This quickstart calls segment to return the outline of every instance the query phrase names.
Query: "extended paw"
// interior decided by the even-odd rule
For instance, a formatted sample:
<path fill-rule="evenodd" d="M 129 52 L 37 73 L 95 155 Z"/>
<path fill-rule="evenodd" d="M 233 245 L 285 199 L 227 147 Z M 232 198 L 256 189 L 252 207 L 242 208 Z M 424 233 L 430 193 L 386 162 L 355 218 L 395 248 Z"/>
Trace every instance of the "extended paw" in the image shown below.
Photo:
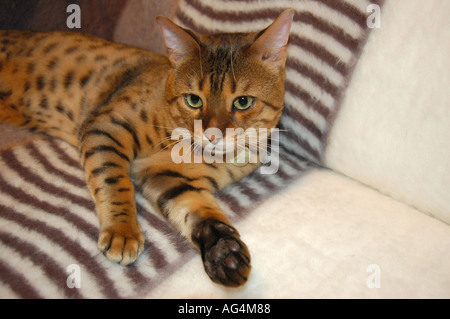
<path fill-rule="evenodd" d="M 232 227 L 221 221 L 214 219 L 206 219 L 197 226 L 193 234 L 193 240 L 199 245 L 205 270 L 212 280 L 223 285 L 236 287 L 244 284 L 247 280 L 251 269 L 249 252 L 247 246 L 240 240 L 238 232 Z"/>
<path fill-rule="evenodd" d="M 137 259 L 144 249 L 144 237 L 140 231 L 133 231 L 127 227 L 110 227 L 112 228 L 105 229 L 100 232 L 98 240 L 98 247 L 104 254 L 107 258 L 122 265 L 127 265 L 132 263 Z"/>

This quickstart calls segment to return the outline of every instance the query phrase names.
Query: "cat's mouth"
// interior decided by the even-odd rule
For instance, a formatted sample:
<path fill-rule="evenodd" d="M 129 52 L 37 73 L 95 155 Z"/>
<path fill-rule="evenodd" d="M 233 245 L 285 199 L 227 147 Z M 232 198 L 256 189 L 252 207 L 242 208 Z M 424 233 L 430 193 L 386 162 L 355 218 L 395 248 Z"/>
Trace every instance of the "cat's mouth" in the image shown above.
<path fill-rule="evenodd" d="M 227 147 L 226 142 L 224 145 L 209 143 L 206 145 L 202 145 L 194 144 L 194 156 L 201 156 L 204 161 L 212 163 L 213 162 L 222 162 L 231 163 L 238 166 L 242 166 L 248 164 L 250 161 L 251 156 L 251 152 L 248 146 L 243 145 L 238 147 Z"/>
<path fill-rule="evenodd" d="M 204 135 L 201 137 L 194 138 L 193 144 L 194 148 L 194 152 L 196 155 L 203 154 L 203 156 L 211 156 L 216 157 L 221 156 L 225 157 L 227 156 L 231 156 L 237 152 L 239 152 L 238 148 L 243 149 L 247 145 L 239 145 L 235 140 L 231 140 L 226 138 L 218 138 L 211 141 L 209 138 Z"/>
<path fill-rule="evenodd" d="M 252 138 L 245 134 L 240 135 L 226 136 L 212 139 L 204 135 L 201 137 L 194 138 L 194 154 L 197 156 L 201 156 L 207 161 L 213 161 L 231 163 L 238 165 L 244 165 L 250 162 L 256 163 L 256 159 L 260 150 L 263 148 L 259 140 Z"/>
<path fill-rule="evenodd" d="M 232 163 L 240 166 L 249 163 L 255 163 L 264 158 L 269 148 L 272 148 L 268 141 L 269 134 L 267 129 L 261 129 L 257 131 L 252 129 L 242 130 L 227 130 L 228 134 L 222 135 L 216 131 L 213 136 L 210 131 L 200 131 L 192 132 L 186 129 L 182 128 L 172 134 L 172 140 L 179 140 L 173 145 L 172 154 L 173 162 L 191 161 L 193 156 L 194 163 L 199 163 L 203 162 L 210 163 Z"/>

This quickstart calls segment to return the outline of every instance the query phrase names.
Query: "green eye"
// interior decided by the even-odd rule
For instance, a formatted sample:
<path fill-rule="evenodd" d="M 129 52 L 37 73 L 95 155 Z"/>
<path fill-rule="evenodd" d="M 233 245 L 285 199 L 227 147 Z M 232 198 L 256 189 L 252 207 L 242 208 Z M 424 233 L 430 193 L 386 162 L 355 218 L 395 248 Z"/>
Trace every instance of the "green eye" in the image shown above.
<path fill-rule="evenodd" d="M 196 95 L 192 94 L 186 94 L 184 97 L 187 105 L 192 108 L 199 108 L 203 106 L 203 103 L 200 97 Z"/>
<path fill-rule="evenodd" d="M 254 105 L 255 99 L 256 98 L 246 96 L 242 96 L 234 100 L 233 105 L 234 108 L 238 110 L 245 110 L 249 108 Z"/>

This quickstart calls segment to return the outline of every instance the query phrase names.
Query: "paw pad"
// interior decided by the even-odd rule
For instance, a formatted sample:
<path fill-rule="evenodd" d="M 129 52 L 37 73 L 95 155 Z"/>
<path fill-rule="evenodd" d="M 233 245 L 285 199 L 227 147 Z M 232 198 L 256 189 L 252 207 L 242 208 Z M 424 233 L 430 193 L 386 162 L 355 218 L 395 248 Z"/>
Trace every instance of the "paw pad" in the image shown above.
<path fill-rule="evenodd" d="M 244 284 L 247 280 L 251 268 L 250 261 L 250 257 L 247 246 L 241 241 L 238 232 L 232 227 L 221 221 L 213 219 L 206 219 L 195 228 L 193 235 L 193 241 L 199 245 L 205 270 L 211 279 L 215 282 L 223 285 L 236 287 Z"/>

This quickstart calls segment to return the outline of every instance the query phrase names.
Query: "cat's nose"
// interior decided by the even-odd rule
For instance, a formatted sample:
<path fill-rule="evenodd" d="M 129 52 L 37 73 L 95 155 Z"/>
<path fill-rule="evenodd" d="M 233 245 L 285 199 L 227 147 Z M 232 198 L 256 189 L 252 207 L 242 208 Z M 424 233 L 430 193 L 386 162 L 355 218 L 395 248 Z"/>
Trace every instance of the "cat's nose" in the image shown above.
<path fill-rule="evenodd" d="M 210 142 L 214 144 L 218 144 L 221 140 L 222 138 L 218 136 L 212 135 L 209 139 Z"/>
<path fill-rule="evenodd" d="M 221 134 L 219 134 L 209 133 L 205 132 L 205 135 L 209 142 L 213 144 L 215 144 L 219 143 L 222 139 L 222 138 Z"/>

